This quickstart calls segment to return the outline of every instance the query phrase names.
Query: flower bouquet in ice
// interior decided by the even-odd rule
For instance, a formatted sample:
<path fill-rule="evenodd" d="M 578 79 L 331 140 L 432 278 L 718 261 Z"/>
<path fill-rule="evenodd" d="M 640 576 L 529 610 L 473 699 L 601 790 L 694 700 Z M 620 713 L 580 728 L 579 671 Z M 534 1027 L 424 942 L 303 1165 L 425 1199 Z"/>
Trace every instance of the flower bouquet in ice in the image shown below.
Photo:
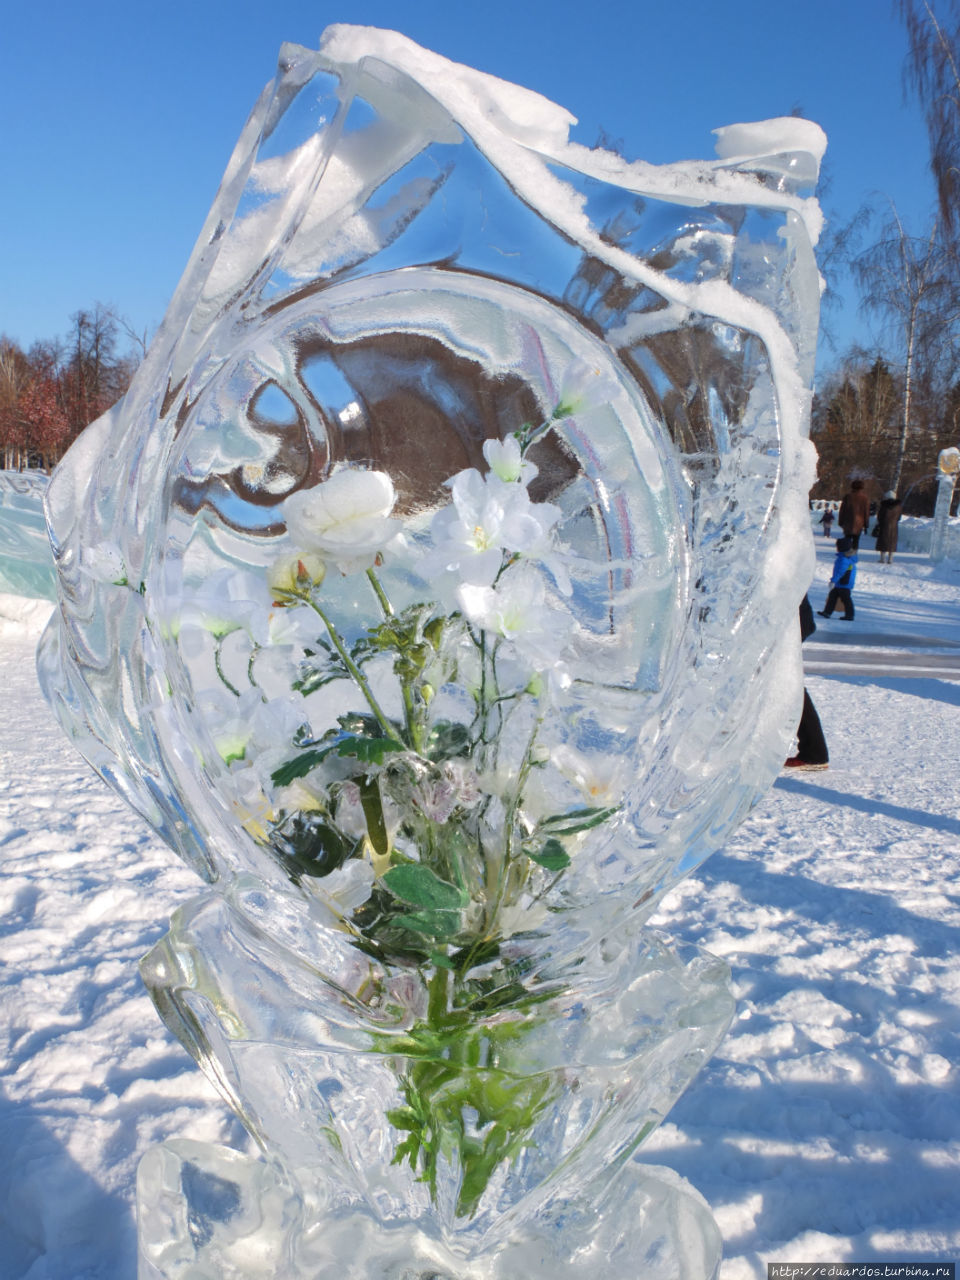
<path fill-rule="evenodd" d="M 216 709 L 211 732 L 227 766 L 238 815 L 361 953 L 371 956 L 370 983 L 391 967 L 415 976 L 419 1007 L 401 1036 L 372 1035 L 371 1046 L 406 1062 L 399 1076 L 404 1102 L 386 1115 L 399 1134 L 394 1160 L 406 1159 L 435 1198 L 441 1162 L 456 1170 L 456 1215 L 473 1215 L 492 1174 L 526 1146 L 537 1118 L 560 1087 L 562 1072 L 510 1077 L 511 1066 L 523 1053 L 524 1029 L 541 1018 L 550 992 L 524 985 L 523 951 L 510 943 L 515 936 L 549 932 L 553 892 L 587 835 L 617 814 L 624 780 L 608 756 L 582 754 L 565 742 L 555 715 L 555 696 L 577 678 L 568 553 L 555 534 L 561 508 L 529 496 L 538 469 L 528 456 L 531 445 L 565 415 L 561 404 L 549 422 L 482 445 L 489 470 L 463 469 L 447 481 L 452 501 L 412 532 L 393 517 L 397 497 L 389 475 L 375 470 L 341 469 L 284 504 L 292 548 L 266 569 L 273 615 L 257 617 L 261 589 L 212 613 L 187 592 L 183 620 L 198 619 L 208 644 L 189 643 L 189 666 L 216 671 L 219 683 L 205 694 Z M 377 621 L 361 626 L 343 609 L 339 578 L 356 576 L 375 602 Z M 273 690 L 285 664 L 288 693 L 270 693 L 257 680 L 262 661 Z M 383 582 L 400 570 L 406 603 L 395 605 Z M 272 648 L 257 641 L 257 632 L 272 629 L 290 643 Z"/>

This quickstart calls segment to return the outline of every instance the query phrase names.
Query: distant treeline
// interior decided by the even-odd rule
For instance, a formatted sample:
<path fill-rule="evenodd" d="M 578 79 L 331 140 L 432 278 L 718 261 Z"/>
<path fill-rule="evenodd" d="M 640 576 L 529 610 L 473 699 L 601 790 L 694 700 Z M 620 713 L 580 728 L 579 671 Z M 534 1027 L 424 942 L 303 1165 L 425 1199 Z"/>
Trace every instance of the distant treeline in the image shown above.
<path fill-rule="evenodd" d="M 49 472 L 79 433 L 124 394 L 146 346 L 112 310 L 98 303 L 92 310 L 80 310 L 72 317 L 70 334 L 63 340 L 35 342 L 26 352 L 10 339 L 0 336 L 0 461 L 5 469 L 22 470 L 37 466 Z M 126 351 L 119 352 L 121 337 L 126 339 Z"/>

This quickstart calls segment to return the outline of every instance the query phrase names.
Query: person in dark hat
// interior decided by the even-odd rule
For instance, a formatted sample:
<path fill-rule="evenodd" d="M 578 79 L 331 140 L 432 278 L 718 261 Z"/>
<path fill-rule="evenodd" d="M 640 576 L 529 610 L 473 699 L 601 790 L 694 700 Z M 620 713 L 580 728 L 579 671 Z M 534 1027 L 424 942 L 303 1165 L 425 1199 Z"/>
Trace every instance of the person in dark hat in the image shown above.
<path fill-rule="evenodd" d="M 819 616 L 829 618 L 839 603 L 843 603 L 844 615 L 842 620 L 852 622 L 854 618 L 854 607 L 851 594 L 855 582 L 858 561 L 852 538 L 846 536 L 836 540 L 836 554 L 831 579 L 831 588 L 823 610 L 819 612 Z"/>

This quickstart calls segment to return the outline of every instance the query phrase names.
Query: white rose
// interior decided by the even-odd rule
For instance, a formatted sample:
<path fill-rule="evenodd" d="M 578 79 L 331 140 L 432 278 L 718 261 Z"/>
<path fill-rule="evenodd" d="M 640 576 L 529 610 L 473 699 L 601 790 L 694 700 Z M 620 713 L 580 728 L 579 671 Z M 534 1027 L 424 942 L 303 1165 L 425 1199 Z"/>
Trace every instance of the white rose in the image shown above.
<path fill-rule="evenodd" d="M 296 545 L 335 564 L 345 573 L 372 567 L 378 556 L 398 534 L 401 525 L 389 517 L 397 500 L 391 478 L 383 472 L 349 469 L 341 469 L 313 488 L 292 494 L 283 505 L 289 535 Z"/>

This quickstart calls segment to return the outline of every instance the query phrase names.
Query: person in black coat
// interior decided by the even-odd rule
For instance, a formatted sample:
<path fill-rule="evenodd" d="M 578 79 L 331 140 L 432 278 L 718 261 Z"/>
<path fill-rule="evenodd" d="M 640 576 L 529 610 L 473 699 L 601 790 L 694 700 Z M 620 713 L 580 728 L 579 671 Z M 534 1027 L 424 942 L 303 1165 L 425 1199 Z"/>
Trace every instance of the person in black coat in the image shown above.
<path fill-rule="evenodd" d="M 892 556 L 898 546 L 898 524 L 902 514 L 902 503 L 898 500 L 895 492 L 891 490 L 886 493 L 880 504 L 877 515 L 877 534 L 876 549 L 879 553 L 879 562 L 883 564 L 885 555 L 887 563 L 892 563 Z"/>
<path fill-rule="evenodd" d="M 786 760 L 784 768 L 794 770 L 823 770 L 828 768 L 829 756 L 826 742 L 819 716 L 806 688 L 804 688 L 803 710 L 797 732 L 797 753 Z M 802 642 L 815 632 L 816 626 L 809 598 L 805 595 L 799 609 Z"/>

